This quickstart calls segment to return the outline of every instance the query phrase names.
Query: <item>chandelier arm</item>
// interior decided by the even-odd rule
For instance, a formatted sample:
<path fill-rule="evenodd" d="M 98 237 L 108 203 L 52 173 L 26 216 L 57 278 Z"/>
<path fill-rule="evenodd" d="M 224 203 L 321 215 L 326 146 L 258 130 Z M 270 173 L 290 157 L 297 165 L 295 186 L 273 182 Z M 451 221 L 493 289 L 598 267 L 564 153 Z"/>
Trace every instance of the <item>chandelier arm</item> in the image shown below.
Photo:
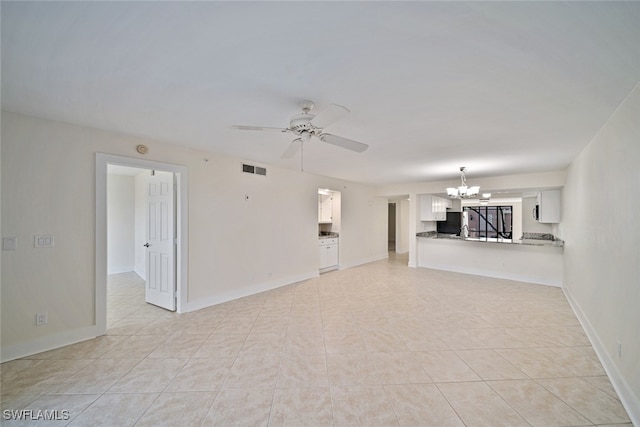
<path fill-rule="evenodd" d="M 461 168 L 461 185 L 466 187 L 466 178 L 465 169 L 463 168 Z"/>

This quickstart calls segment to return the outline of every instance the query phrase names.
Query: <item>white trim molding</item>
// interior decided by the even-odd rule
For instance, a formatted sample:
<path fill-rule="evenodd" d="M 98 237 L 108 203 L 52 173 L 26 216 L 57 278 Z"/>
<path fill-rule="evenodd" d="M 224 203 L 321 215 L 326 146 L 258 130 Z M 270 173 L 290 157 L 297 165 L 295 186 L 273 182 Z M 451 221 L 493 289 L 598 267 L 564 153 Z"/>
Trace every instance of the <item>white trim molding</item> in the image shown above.
<path fill-rule="evenodd" d="M 25 342 L 7 346 L 3 346 L 0 358 L 1 363 L 40 353 L 94 338 L 99 335 L 96 326 L 87 327 L 46 336 Z"/>
<path fill-rule="evenodd" d="M 340 264 L 338 268 L 339 270 L 343 270 L 374 262 L 386 259 L 390 258 L 389 257 L 388 253 L 386 253 L 378 256 L 374 256 L 345 264 Z"/>
<path fill-rule="evenodd" d="M 631 421 L 634 426 L 640 426 L 640 400 L 634 393 L 632 389 L 617 368 L 595 330 L 578 304 L 569 291 L 569 290 L 563 287 L 563 291 L 570 305 L 583 328 L 595 351 L 604 369 L 630 418 Z"/>
<path fill-rule="evenodd" d="M 182 313 L 186 305 L 188 292 L 188 168 L 184 166 L 160 162 L 101 153 L 96 153 L 96 216 L 95 235 L 96 249 L 95 253 L 96 275 L 95 280 L 96 336 L 106 334 L 106 313 L 107 243 L 107 168 L 109 164 L 171 172 L 175 174 L 177 187 L 177 213 L 176 217 L 177 229 L 176 279 L 177 293 L 176 309 L 178 313 Z"/>
<path fill-rule="evenodd" d="M 294 276 L 261 283 L 246 287 L 244 287 L 240 290 L 221 293 L 213 297 L 190 301 L 183 306 L 184 312 L 191 312 L 226 302 L 268 291 L 318 277 L 319 275 L 318 271 L 314 271 Z"/>

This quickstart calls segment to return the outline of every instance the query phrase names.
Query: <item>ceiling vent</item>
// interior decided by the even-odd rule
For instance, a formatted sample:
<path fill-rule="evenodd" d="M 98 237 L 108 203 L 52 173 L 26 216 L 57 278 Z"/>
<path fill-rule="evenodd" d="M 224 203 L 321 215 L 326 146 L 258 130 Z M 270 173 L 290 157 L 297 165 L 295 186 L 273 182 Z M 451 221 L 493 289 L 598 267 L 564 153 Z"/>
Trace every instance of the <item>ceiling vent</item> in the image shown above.
<path fill-rule="evenodd" d="M 242 171 L 246 173 L 254 174 L 259 175 L 266 176 L 267 171 L 266 168 L 251 165 L 247 164 L 242 164 Z"/>

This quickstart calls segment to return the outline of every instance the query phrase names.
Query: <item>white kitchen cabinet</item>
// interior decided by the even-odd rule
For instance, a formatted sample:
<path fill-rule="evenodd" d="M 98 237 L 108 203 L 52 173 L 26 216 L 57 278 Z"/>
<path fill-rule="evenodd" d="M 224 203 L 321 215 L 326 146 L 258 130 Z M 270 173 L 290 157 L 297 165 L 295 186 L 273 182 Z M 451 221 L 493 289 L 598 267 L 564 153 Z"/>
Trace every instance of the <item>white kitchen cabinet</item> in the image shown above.
<path fill-rule="evenodd" d="M 442 200 L 446 201 L 445 202 L 445 208 L 450 209 L 454 208 L 453 207 L 453 200 L 449 198 L 446 198 Z M 445 212 L 446 214 L 446 211 Z"/>
<path fill-rule="evenodd" d="M 318 223 L 332 223 L 332 195 L 318 194 Z"/>
<path fill-rule="evenodd" d="M 448 200 L 443 198 L 431 195 L 420 195 L 420 221 L 446 221 L 446 210 L 448 206 Z"/>
<path fill-rule="evenodd" d="M 320 266 L 320 270 L 328 270 L 337 268 L 338 264 L 338 238 L 328 238 L 326 239 L 319 239 L 319 248 Z"/>
<path fill-rule="evenodd" d="M 537 196 L 538 222 L 543 223 L 560 223 L 560 190 L 548 190 L 539 192 Z"/>

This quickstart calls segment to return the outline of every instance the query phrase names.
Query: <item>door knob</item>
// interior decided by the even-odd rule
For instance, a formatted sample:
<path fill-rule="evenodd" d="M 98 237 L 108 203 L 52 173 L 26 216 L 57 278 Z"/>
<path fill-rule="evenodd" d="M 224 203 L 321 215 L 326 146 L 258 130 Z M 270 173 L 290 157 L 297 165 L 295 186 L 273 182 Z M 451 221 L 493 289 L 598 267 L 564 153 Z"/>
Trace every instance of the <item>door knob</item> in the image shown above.
<path fill-rule="evenodd" d="M 143 245 L 143 246 L 148 248 L 150 245 L 151 244 L 147 243 Z"/>

